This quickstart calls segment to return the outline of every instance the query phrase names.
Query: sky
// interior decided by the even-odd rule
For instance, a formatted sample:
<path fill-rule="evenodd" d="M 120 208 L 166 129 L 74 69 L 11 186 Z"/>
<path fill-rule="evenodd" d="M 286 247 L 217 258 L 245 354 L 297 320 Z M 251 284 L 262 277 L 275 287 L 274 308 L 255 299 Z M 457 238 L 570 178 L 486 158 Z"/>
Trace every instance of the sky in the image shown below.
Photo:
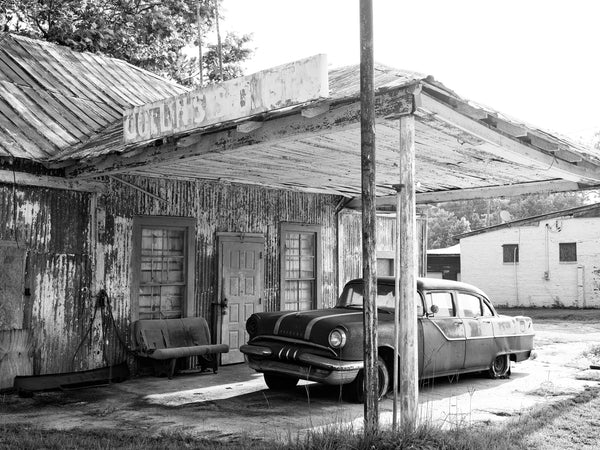
<path fill-rule="evenodd" d="M 377 62 L 430 75 L 463 97 L 492 108 L 527 123 L 589 143 L 594 133 L 600 130 L 600 2 L 593 0 L 505 0 L 501 1 L 469 0 L 373 0 L 374 20 L 374 55 Z M 255 49 L 253 56 L 245 65 L 247 74 L 321 53 L 326 53 L 331 68 L 360 63 L 359 20 L 359 0 L 223 0 L 221 32 L 251 33 L 253 37 L 250 47 Z"/>

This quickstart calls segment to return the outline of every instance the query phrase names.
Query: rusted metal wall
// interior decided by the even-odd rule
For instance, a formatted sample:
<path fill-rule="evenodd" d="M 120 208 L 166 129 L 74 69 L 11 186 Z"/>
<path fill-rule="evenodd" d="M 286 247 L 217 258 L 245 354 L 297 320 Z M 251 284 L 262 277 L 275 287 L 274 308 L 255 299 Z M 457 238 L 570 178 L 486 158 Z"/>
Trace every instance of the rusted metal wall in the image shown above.
<path fill-rule="evenodd" d="M 339 276 L 338 285 L 340 292 L 346 282 L 356 278 L 362 278 L 362 221 L 360 212 L 346 210 L 339 213 L 338 218 L 338 246 L 339 250 L 338 265 Z M 393 258 L 395 251 L 395 239 L 396 219 L 394 214 L 378 214 L 376 226 L 376 249 L 378 258 Z M 426 222 L 423 218 L 417 217 L 418 253 L 418 276 L 424 276 L 425 270 L 424 265 Z"/>
<path fill-rule="evenodd" d="M 279 306 L 279 227 L 281 222 L 291 222 L 322 225 L 323 283 L 322 295 L 325 306 L 335 304 L 337 294 L 336 281 L 336 224 L 335 207 L 339 199 L 335 196 L 310 194 L 291 191 L 284 191 L 254 186 L 194 181 L 173 181 L 142 177 L 126 177 L 129 182 L 165 200 L 161 201 L 115 180 L 110 181 L 109 193 L 99 203 L 106 216 L 105 232 L 100 241 L 104 248 L 105 285 L 120 316 L 126 316 L 130 308 L 129 277 L 133 217 L 137 215 L 150 215 L 192 217 L 196 218 L 196 265 L 195 310 L 198 314 L 212 319 L 211 303 L 217 299 L 217 232 L 263 233 L 265 237 L 265 310 L 277 310 Z"/>
<path fill-rule="evenodd" d="M 176 181 L 127 176 L 127 181 L 164 199 L 160 201 L 114 179 L 108 180 L 108 192 L 102 195 L 38 188 L 13 188 L 8 185 L 0 185 L 0 241 L 14 241 L 26 249 L 26 271 L 22 286 L 30 294 L 23 297 L 22 328 L 30 330 L 34 346 L 33 368 L 35 374 L 54 373 L 88 369 L 120 362 L 128 356 L 111 326 L 103 331 L 101 309 L 96 311 L 95 321 L 89 326 L 94 313 L 98 289 L 105 288 L 109 296 L 114 319 L 120 334 L 127 340 L 131 317 L 130 291 L 133 217 L 137 215 L 149 215 L 194 217 L 196 221 L 195 252 L 196 256 L 195 313 L 212 320 L 211 303 L 216 300 L 218 260 L 216 232 L 262 233 L 265 237 L 265 310 L 279 309 L 279 228 L 281 221 L 322 225 L 323 282 L 322 293 L 324 306 L 334 305 L 336 298 L 337 219 L 334 213 L 339 197 L 210 182 Z"/>
<path fill-rule="evenodd" d="M 337 270 L 336 266 L 337 248 L 337 224 L 335 212 L 339 197 L 269 189 L 256 186 L 194 181 L 170 181 L 163 179 L 140 177 L 126 177 L 126 181 L 163 199 L 159 200 L 114 179 L 110 180 L 109 193 L 99 201 L 99 207 L 105 217 L 104 234 L 100 239 L 104 263 L 104 283 L 119 317 L 129 317 L 130 305 L 130 264 L 133 218 L 137 215 L 192 217 L 196 218 L 196 256 L 195 313 L 205 317 L 214 324 L 215 314 L 212 305 L 217 299 L 217 281 L 218 261 L 216 236 L 218 232 L 260 233 L 265 236 L 265 251 L 264 310 L 279 310 L 279 226 L 283 222 L 321 225 L 322 265 L 322 299 L 325 306 L 333 305 L 337 297 Z"/>
<path fill-rule="evenodd" d="M 87 368 L 96 351 L 92 344 L 98 341 L 98 328 L 92 330 L 91 336 L 78 353 L 72 366 L 73 356 L 83 337 L 93 311 L 93 299 L 89 297 L 87 288 L 90 282 L 90 265 L 88 239 L 89 194 L 59 190 L 27 187 L 14 187 L 0 183 L 0 241 L 9 241 L 25 252 L 25 268 L 22 281 L 22 296 L 17 302 L 21 308 L 18 317 L 22 318 L 20 324 L 11 323 L 11 328 L 27 330 L 34 349 L 32 366 L 34 374 L 70 371 L 79 368 Z"/>

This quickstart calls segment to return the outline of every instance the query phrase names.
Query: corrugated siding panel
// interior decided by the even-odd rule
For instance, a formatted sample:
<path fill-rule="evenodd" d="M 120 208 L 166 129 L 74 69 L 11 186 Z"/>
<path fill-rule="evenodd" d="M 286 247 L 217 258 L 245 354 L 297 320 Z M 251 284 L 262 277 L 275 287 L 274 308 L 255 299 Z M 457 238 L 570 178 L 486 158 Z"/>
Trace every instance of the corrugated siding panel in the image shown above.
<path fill-rule="evenodd" d="M 128 181 L 164 199 L 164 203 L 116 181 L 111 181 L 110 196 L 105 206 L 107 214 L 107 229 L 105 247 L 107 286 L 110 294 L 120 304 L 129 305 L 129 269 L 131 250 L 131 229 L 134 215 L 150 215 L 192 217 L 196 218 L 196 267 L 195 310 L 199 315 L 212 318 L 211 303 L 217 299 L 217 232 L 262 233 L 265 237 L 265 310 L 279 309 L 279 226 L 281 222 L 292 222 L 322 225 L 323 277 L 323 301 L 325 305 L 334 305 L 337 296 L 336 281 L 336 230 L 335 207 L 339 197 L 269 189 L 263 187 L 188 181 L 172 181 L 139 177 L 127 177 Z"/>
<path fill-rule="evenodd" d="M 343 211 L 338 216 L 338 246 L 339 250 L 338 265 L 339 274 L 338 287 L 340 291 L 347 282 L 353 279 L 362 277 L 362 218 L 360 212 L 350 211 Z M 394 255 L 395 249 L 395 240 L 396 218 L 391 215 L 379 215 L 376 221 L 376 251 Z M 418 272 L 422 277 L 425 271 L 423 260 L 424 250 L 423 246 L 426 227 L 426 221 L 418 216 L 417 221 L 418 261 Z"/>
<path fill-rule="evenodd" d="M 93 312 L 94 299 L 90 298 L 86 288 L 90 286 L 91 269 L 88 248 L 88 226 L 89 194 L 57 190 L 19 187 L 15 189 L 7 185 L 0 185 L 0 240 L 12 241 L 26 250 L 26 272 L 24 276 L 24 288 L 30 290 L 30 296 L 23 295 L 23 329 L 29 330 L 34 346 L 33 370 L 36 374 L 61 372 L 94 367 L 94 359 L 103 357 L 96 347 L 100 341 L 97 327 L 78 353 L 73 365 L 71 364 L 76 349 L 83 338 Z"/>
<path fill-rule="evenodd" d="M 30 289 L 30 296 L 24 296 L 23 328 L 30 330 L 35 349 L 33 367 L 36 374 L 55 373 L 94 368 L 123 361 L 127 355 L 112 329 L 103 334 L 101 311 L 98 310 L 89 334 L 88 329 L 94 313 L 97 289 L 105 287 L 110 298 L 113 315 L 121 336 L 128 340 L 131 317 L 130 291 L 133 217 L 137 215 L 149 215 L 194 217 L 196 221 L 195 253 L 196 257 L 195 312 L 213 322 L 212 305 L 216 298 L 218 261 L 216 236 L 218 232 L 262 233 L 265 237 L 265 310 L 279 310 L 279 231 L 281 222 L 290 222 L 322 225 L 323 304 L 328 307 L 335 303 L 337 295 L 336 281 L 337 225 L 335 211 L 339 197 L 268 189 L 261 187 L 129 177 L 128 181 L 165 199 L 163 203 L 112 179 L 108 195 L 98 198 L 97 207 L 106 218 L 99 228 L 98 253 L 94 252 L 89 240 L 91 222 L 89 218 L 91 194 L 49 189 L 0 187 L 0 240 L 16 241 L 27 250 L 24 287 Z"/>

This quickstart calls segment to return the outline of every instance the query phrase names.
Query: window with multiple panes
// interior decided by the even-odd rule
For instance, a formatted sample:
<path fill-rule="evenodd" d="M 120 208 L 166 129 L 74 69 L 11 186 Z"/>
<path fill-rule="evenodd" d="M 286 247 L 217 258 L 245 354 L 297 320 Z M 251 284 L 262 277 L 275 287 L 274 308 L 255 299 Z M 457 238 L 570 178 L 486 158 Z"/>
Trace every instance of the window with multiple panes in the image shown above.
<path fill-rule="evenodd" d="M 281 240 L 282 244 L 281 259 L 282 266 L 281 271 L 281 294 L 282 298 L 281 305 L 281 310 L 305 310 L 317 308 L 318 304 L 318 295 L 321 289 L 320 282 L 320 227 L 294 224 L 281 224 Z"/>
<path fill-rule="evenodd" d="M 577 262 L 577 252 L 576 243 L 559 243 L 559 262 Z"/>
<path fill-rule="evenodd" d="M 162 217 L 137 217 L 134 223 L 133 292 L 132 292 L 134 316 L 140 319 L 159 319 L 184 317 L 188 315 L 187 307 L 192 305 L 191 297 L 193 290 L 193 253 L 190 247 L 193 241 L 193 219 Z"/>
<path fill-rule="evenodd" d="M 506 244 L 502 245 L 503 251 L 503 263 L 519 263 L 519 248 L 518 244 Z"/>

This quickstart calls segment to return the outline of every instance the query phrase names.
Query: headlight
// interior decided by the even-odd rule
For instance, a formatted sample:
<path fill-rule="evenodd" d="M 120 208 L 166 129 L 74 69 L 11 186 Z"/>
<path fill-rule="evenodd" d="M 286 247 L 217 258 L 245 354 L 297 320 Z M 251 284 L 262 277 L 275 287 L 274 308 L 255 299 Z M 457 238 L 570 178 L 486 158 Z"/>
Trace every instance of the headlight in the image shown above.
<path fill-rule="evenodd" d="M 332 348 L 341 348 L 345 345 L 346 341 L 346 334 L 344 330 L 339 329 L 335 329 L 330 332 L 328 340 L 329 344 Z"/>
<path fill-rule="evenodd" d="M 258 328 L 258 318 L 253 313 L 248 319 L 246 323 L 246 330 L 250 336 L 251 337 L 252 337 L 257 334 Z"/>

